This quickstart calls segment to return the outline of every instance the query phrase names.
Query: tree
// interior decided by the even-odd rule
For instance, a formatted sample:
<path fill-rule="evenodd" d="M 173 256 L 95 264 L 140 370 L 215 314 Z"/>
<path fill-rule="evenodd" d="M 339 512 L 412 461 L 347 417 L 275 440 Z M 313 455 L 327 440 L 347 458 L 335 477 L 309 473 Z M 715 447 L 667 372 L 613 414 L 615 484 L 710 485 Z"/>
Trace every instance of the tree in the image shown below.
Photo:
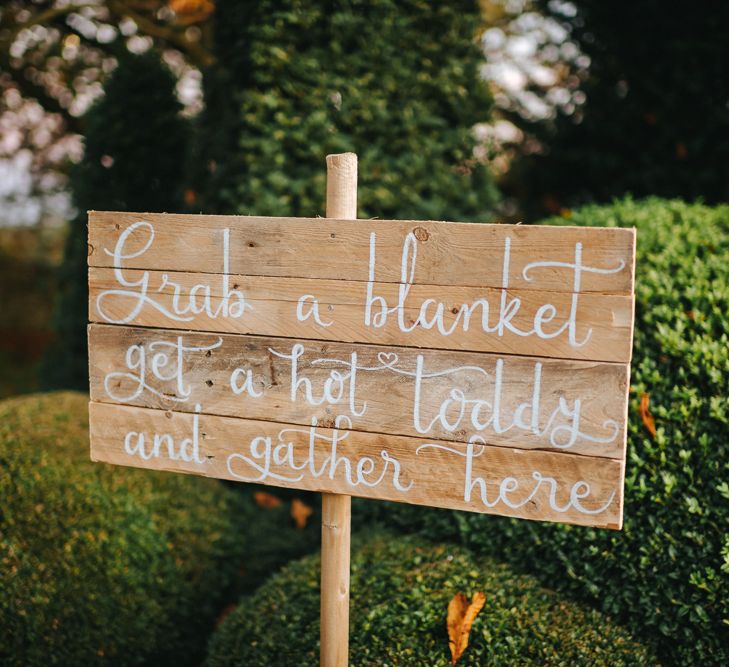
<path fill-rule="evenodd" d="M 158 47 L 181 51 L 189 63 L 197 67 L 211 66 L 215 60 L 206 46 L 210 38 L 207 20 L 215 7 L 212 0 L 81 0 L 61 2 L 57 0 L 6 0 L 0 10 L 0 89 L 13 88 L 18 90 L 24 99 L 37 101 L 46 112 L 60 114 L 70 131 L 79 132 L 82 128 L 71 107 L 78 104 L 78 98 L 89 94 L 89 88 L 102 79 L 108 64 L 103 60 L 114 57 L 120 52 L 119 41 L 145 41 Z"/>
<path fill-rule="evenodd" d="M 214 8 L 213 0 L 4 0 L 0 5 L 0 136 L 0 169 L 6 162 L 14 162 L 13 168 L 26 174 L 33 192 L 13 190 L 0 193 L 0 208 L 4 222 L 16 223 L 20 220 L 40 222 L 47 218 L 63 218 L 68 215 L 65 191 L 68 185 L 68 162 L 77 156 L 84 127 L 83 115 L 100 91 L 119 54 L 128 51 L 136 53 L 152 48 L 162 50 L 167 61 L 174 64 L 175 73 L 182 78 L 194 77 L 195 68 L 213 65 L 214 59 L 207 46 L 211 38 L 209 17 Z"/>
<path fill-rule="evenodd" d="M 64 387 L 84 389 L 88 387 L 86 324 L 88 316 L 86 211 L 92 209 L 110 210 L 165 211 L 170 212 L 182 209 L 182 186 L 189 141 L 188 123 L 180 117 L 181 106 L 175 95 L 175 78 L 153 51 L 141 56 L 124 55 L 105 89 L 105 94 L 89 111 L 85 119 L 86 129 L 85 157 L 72 173 L 71 180 L 74 203 L 79 213 L 71 224 L 61 276 L 61 294 L 55 325 L 57 341 L 47 355 L 43 380 L 48 388 Z"/>
<path fill-rule="evenodd" d="M 359 212 L 361 216 L 479 220 L 489 217 L 496 199 L 495 187 L 485 164 L 474 157 L 474 125 L 489 119 L 492 100 L 479 72 L 484 59 L 476 37 L 480 18 L 476 3 L 465 0 L 431 3 L 414 0 L 298 0 L 247 2 L 218 0 L 214 20 L 214 54 L 219 66 L 204 73 L 205 108 L 201 120 L 197 163 L 205 170 L 198 177 L 201 208 L 209 212 L 312 216 L 323 213 L 325 171 L 323 158 L 327 153 L 353 151 L 360 156 Z"/>
<path fill-rule="evenodd" d="M 717 202 L 729 199 L 729 41 L 726 35 L 729 12 L 728 3 L 699 2 L 689 5 L 651 0 L 575 0 L 571 3 L 541 1 L 544 11 L 564 24 L 571 38 L 591 61 L 582 86 L 586 101 L 573 115 L 559 114 L 554 123 L 523 123 L 524 129 L 537 135 L 545 151 L 522 162 L 526 191 L 552 211 L 588 200 L 606 201 L 627 191 L 637 196 L 652 194 Z"/>

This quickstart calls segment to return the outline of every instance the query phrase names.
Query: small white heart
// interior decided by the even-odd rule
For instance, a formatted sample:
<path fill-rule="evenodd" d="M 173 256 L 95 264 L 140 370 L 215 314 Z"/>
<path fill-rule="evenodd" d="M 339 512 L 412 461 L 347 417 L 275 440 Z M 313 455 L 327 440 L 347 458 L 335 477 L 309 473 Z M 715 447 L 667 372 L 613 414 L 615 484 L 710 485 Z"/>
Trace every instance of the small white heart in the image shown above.
<path fill-rule="evenodd" d="M 387 367 L 392 367 L 398 362 L 399 358 L 397 354 L 392 352 L 379 352 L 377 357 L 381 364 Z"/>

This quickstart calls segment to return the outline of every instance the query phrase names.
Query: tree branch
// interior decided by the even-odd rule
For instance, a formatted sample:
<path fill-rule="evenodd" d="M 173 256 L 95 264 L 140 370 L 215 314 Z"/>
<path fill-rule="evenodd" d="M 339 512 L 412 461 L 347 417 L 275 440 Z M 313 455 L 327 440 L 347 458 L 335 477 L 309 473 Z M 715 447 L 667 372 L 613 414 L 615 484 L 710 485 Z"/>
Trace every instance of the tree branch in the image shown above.
<path fill-rule="evenodd" d="M 215 64 L 216 60 L 214 56 L 197 42 L 187 38 L 184 31 L 178 30 L 171 26 L 165 26 L 157 23 L 132 9 L 121 0 L 109 0 L 107 4 L 110 11 L 120 19 L 126 16 L 134 21 L 145 34 L 162 40 L 176 47 L 187 54 L 193 64 L 200 68 L 205 68 Z"/>
<path fill-rule="evenodd" d="M 10 56 L 10 48 L 23 30 L 38 25 L 48 25 L 85 8 L 106 9 L 116 21 L 109 21 L 113 24 L 126 16 L 138 24 L 141 34 L 146 34 L 182 51 L 192 64 L 200 68 L 205 68 L 215 64 L 216 60 L 213 54 L 199 42 L 188 38 L 183 27 L 160 24 L 134 9 L 122 0 L 108 0 L 104 3 L 80 2 L 64 6 L 52 6 L 40 11 L 20 24 L 16 19 L 16 14 L 6 9 L 0 14 L 2 26 L 0 41 L 0 69 L 9 75 L 11 82 L 20 92 L 23 97 L 36 100 L 46 111 L 60 115 L 71 132 L 81 132 L 81 120 L 75 117 L 41 84 L 36 83 L 26 77 L 23 64 L 15 64 Z M 79 38 L 91 47 L 106 51 L 103 45 L 87 39 L 65 23 L 60 32 L 78 34 Z"/>
<path fill-rule="evenodd" d="M 0 41 L 0 50 L 7 50 L 22 30 L 26 29 L 39 24 L 49 23 L 55 19 L 78 11 L 87 7 L 98 7 L 98 5 L 91 3 L 85 3 L 81 4 L 71 5 L 60 7 L 51 7 L 33 16 L 25 22 L 21 24 L 16 23 L 8 38 Z"/>
<path fill-rule="evenodd" d="M 26 77 L 22 67 L 15 66 L 9 54 L 12 45 L 22 31 L 35 25 L 45 24 L 89 6 L 96 6 L 89 3 L 84 3 L 58 7 L 51 7 L 36 14 L 23 23 L 18 23 L 13 20 L 5 22 L 7 36 L 0 40 L 0 70 L 4 71 L 10 75 L 13 83 L 21 93 L 24 98 L 36 100 L 46 111 L 60 115 L 70 131 L 78 133 L 80 129 L 79 119 L 72 116 L 66 108 L 41 85 L 35 83 Z M 9 15 L 4 13 L 3 20 Z"/>
<path fill-rule="evenodd" d="M 49 94 L 45 87 L 35 83 L 27 78 L 22 70 L 13 65 L 6 51 L 0 50 L 0 69 L 11 75 L 11 81 L 25 99 L 35 99 L 45 111 L 61 115 L 69 131 L 75 133 L 81 133 L 81 124 L 79 119 L 71 115 L 67 109 L 61 105 L 58 99 Z"/>

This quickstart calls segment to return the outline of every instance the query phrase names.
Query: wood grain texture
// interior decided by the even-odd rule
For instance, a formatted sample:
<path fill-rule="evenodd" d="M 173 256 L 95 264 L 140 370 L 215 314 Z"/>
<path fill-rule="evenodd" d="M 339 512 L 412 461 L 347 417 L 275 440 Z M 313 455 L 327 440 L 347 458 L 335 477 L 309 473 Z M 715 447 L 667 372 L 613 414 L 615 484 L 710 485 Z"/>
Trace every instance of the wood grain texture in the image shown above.
<path fill-rule="evenodd" d="M 423 350 L 268 337 L 208 334 L 93 324 L 88 328 L 91 400 L 189 412 L 199 403 L 209 414 L 309 425 L 313 416 L 321 425 L 332 425 L 336 414 L 348 414 L 355 430 L 466 442 L 474 433 L 482 436 L 489 444 L 529 449 L 553 449 L 582 454 L 622 459 L 626 440 L 628 366 L 617 364 L 457 352 L 445 350 Z M 575 417 L 582 437 L 566 448 Z M 249 373 L 254 392 L 242 391 Z M 293 361 L 291 353 L 301 345 L 301 355 Z M 451 395 L 454 390 L 464 397 L 457 401 Z M 536 404 L 537 418 L 534 427 L 532 420 Z M 352 354 L 356 370 L 352 379 Z M 238 393 L 231 390 L 231 379 Z"/>
<path fill-rule="evenodd" d="M 339 493 L 322 493 L 322 531 L 321 558 L 320 643 L 320 667 L 344 667 L 348 666 L 350 575 L 351 512 L 351 496 Z"/>
<path fill-rule="evenodd" d="M 154 241 L 147 251 L 124 261 L 125 268 L 173 270 L 188 272 L 222 273 L 224 269 L 222 250 L 225 228 L 229 229 L 230 241 L 229 272 L 244 275 L 367 281 L 371 232 L 376 233 L 376 280 L 383 282 L 401 282 L 402 245 L 406 235 L 412 232 L 417 239 L 417 268 L 413 283 L 457 286 L 502 287 L 504 242 L 510 238 L 510 286 L 519 289 L 541 289 L 572 292 L 570 271 L 563 267 L 540 268 L 528 281 L 522 271 L 531 263 L 543 261 L 575 263 L 575 244 L 582 245 L 583 264 L 602 269 L 614 269 L 623 264 L 624 269 L 612 274 L 583 272 L 580 291 L 619 294 L 632 294 L 634 274 L 635 234 L 633 229 L 523 226 L 493 224 L 420 221 L 343 220 L 230 216 L 100 212 L 92 211 L 89 215 L 89 266 L 112 267 L 114 263 L 111 255 L 119 237 L 131 225 L 144 220 L 154 226 Z M 138 229 L 129 236 L 129 248 L 139 250 L 147 240 L 147 227 Z"/>
<path fill-rule="evenodd" d="M 346 667 L 348 663 L 349 625 L 350 539 L 351 529 L 351 498 L 347 495 L 324 493 L 322 497 L 322 523 L 320 630 L 320 667 Z M 327 155 L 327 182 L 326 205 L 327 217 L 357 218 L 357 156 L 353 153 Z"/>
<path fill-rule="evenodd" d="M 89 320 L 92 456 L 101 461 L 318 491 L 327 494 L 331 516 L 348 514 L 340 494 L 610 528 L 621 527 L 629 376 L 633 329 L 635 230 L 537 227 L 408 221 L 355 221 L 356 192 L 331 186 L 330 220 L 91 212 L 89 232 Z M 346 591 L 344 568 L 336 567 L 340 594 L 328 595 L 321 612 L 329 619 L 339 614 Z M 342 551 L 342 536 L 331 526 L 322 530 L 333 557 Z M 343 655 L 340 632 L 327 637 L 327 656 Z M 356 172 L 345 165 L 334 173 L 352 180 Z"/>
<path fill-rule="evenodd" d="M 134 287 L 121 286 L 113 269 L 93 268 L 89 270 L 89 321 L 152 327 L 307 338 L 336 341 L 439 348 L 603 361 L 628 362 L 632 353 L 633 297 L 620 295 L 572 294 L 534 290 L 507 290 L 457 286 L 412 285 L 401 301 L 399 284 L 374 283 L 371 296 L 384 298 L 387 307 L 396 309 L 388 314 L 381 327 L 375 326 L 379 306 L 373 307 L 369 325 L 365 318 L 365 305 L 368 297 L 366 284 L 341 280 L 318 280 L 231 275 L 224 286 L 222 276 L 167 271 L 125 270 L 122 277 Z M 220 314 L 225 289 L 244 294 L 245 310 L 238 316 Z M 297 316 L 297 303 L 304 294 L 317 298 L 321 325 L 312 317 L 301 322 Z M 534 333 L 539 310 L 548 305 L 554 306 L 554 318 L 540 324 L 545 339 Z M 502 314 L 508 311 L 510 303 L 517 307 L 507 326 L 498 327 Z M 570 339 L 568 326 L 572 312 L 575 298 L 575 338 L 576 346 Z M 195 313 L 189 310 L 191 292 L 194 296 Z"/>
<path fill-rule="evenodd" d="M 623 490 L 623 461 L 578 455 L 434 441 L 332 429 L 311 429 L 261 421 L 182 413 L 91 402 L 90 409 L 91 460 L 96 461 L 323 492 L 336 493 L 507 516 L 619 529 L 622 523 Z M 155 433 L 158 437 L 156 452 L 153 447 Z M 140 458 L 140 451 L 150 458 Z"/>

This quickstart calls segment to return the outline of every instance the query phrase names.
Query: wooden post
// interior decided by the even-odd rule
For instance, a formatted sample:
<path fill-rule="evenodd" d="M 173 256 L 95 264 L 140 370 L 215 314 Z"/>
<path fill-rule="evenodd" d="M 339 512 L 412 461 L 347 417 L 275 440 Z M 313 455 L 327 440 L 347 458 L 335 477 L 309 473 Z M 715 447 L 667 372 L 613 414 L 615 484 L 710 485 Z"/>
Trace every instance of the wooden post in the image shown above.
<path fill-rule="evenodd" d="M 348 663 L 350 555 L 351 496 L 328 493 L 323 493 L 322 498 L 322 539 L 321 552 L 320 667 L 345 667 Z M 327 155 L 326 217 L 340 219 L 357 219 L 357 156 L 352 153 Z"/>

